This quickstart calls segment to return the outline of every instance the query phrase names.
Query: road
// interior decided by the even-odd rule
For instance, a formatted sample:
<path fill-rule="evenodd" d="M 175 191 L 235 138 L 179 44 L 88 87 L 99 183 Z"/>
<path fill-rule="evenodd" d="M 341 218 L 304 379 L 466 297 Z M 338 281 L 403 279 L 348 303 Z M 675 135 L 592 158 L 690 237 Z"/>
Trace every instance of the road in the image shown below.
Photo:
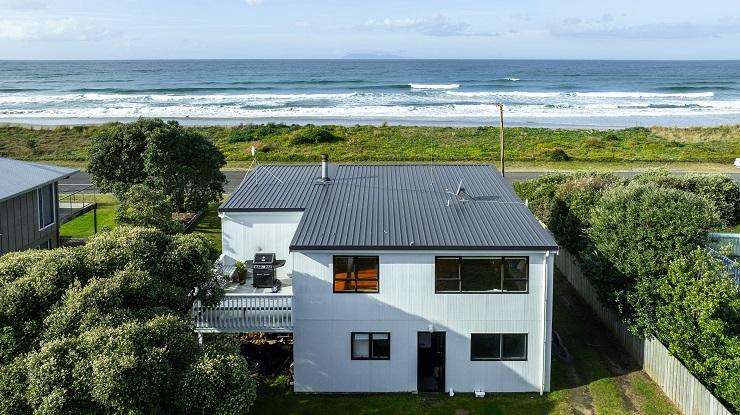
<path fill-rule="evenodd" d="M 84 188 L 91 185 L 89 175 L 85 172 L 79 172 L 60 182 L 60 192 L 65 193 L 70 193 Z M 230 194 L 242 180 L 246 172 L 242 170 L 229 170 L 224 172 L 227 178 L 227 183 L 225 187 L 226 194 Z M 528 172 L 514 171 L 506 174 L 506 179 L 512 182 L 535 178 L 547 173 L 548 172 Z M 730 176 L 740 184 L 740 172 L 736 173 L 724 173 Z M 616 172 L 619 176 L 628 177 L 634 176 L 636 172 Z"/>

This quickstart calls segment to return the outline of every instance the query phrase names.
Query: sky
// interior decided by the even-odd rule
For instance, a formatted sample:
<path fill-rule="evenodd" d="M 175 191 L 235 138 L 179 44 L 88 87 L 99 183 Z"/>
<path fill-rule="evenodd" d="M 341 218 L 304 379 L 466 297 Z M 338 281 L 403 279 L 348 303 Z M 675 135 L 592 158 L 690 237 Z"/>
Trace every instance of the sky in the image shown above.
<path fill-rule="evenodd" d="M 514 0 L 413 0 L 115 0 L 0 0 L 0 59 L 162 59 L 375 58 L 505 59 L 740 59 L 740 0 Z"/>

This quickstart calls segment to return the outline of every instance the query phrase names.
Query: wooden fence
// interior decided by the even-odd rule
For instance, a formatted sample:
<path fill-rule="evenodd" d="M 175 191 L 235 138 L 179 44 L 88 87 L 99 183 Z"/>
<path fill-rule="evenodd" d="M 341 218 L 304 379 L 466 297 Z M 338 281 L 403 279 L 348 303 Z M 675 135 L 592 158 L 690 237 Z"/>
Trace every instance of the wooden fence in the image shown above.
<path fill-rule="evenodd" d="M 645 371 L 661 388 L 685 415 L 730 415 L 734 413 L 729 410 L 700 382 L 691 374 L 679 360 L 672 356 L 666 347 L 656 339 L 644 339 L 631 335 L 615 313 L 601 304 L 595 290 L 583 273 L 575 257 L 567 251 L 561 248 L 560 253 L 556 256 L 555 265 L 567 278 L 571 284 Z"/>

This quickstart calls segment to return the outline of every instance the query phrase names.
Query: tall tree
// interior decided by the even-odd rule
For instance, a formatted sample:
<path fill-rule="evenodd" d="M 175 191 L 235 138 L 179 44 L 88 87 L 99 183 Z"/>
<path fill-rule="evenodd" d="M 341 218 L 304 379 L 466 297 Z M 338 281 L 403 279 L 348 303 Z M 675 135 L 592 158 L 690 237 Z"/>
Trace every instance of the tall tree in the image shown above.
<path fill-rule="evenodd" d="M 220 199 L 224 190 L 225 177 L 220 170 L 225 164 L 225 158 L 215 145 L 197 132 L 184 128 L 174 121 L 165 122 L 159 119 L 141 119 L 133 123 L 125 124 L 116 124 L 109 129 L 93 138 L 88 169 L 92 177 L 92 181 L 103 192 L 113 192 L 121 199 L 134 184 L 145 184 L 164 193 L 175 212 L 203 210 L 209 203 Z"/>

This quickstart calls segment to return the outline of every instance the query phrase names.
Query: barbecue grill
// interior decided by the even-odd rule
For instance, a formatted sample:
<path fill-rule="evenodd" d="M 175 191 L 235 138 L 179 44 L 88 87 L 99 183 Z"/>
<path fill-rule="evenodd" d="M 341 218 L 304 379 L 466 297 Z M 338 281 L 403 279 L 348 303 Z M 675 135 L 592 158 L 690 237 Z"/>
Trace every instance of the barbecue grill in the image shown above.
<path fill-rule="evenodd" d="M 276 269 L 285 265 L 286 260 L 277 260 L 274 253 L 256 253 L 252 265 L 253 288 L 271 288 L 275 292 L 280 291 L 281 283 L 275 276 L 275 271 Z"/>

